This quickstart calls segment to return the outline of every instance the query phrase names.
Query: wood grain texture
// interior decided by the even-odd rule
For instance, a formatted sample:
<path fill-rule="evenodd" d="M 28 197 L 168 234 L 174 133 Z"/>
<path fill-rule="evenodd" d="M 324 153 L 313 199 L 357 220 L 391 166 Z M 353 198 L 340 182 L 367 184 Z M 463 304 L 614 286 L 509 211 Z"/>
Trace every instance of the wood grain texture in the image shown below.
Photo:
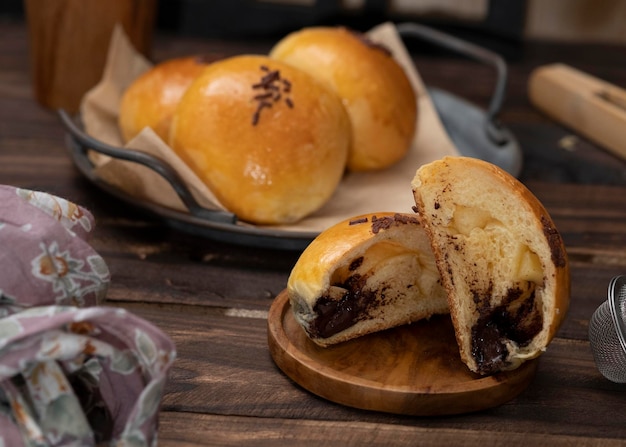
<path fill-rule="evenodd" d="M 296 384 L 273 363 L 267 342 L 267 312 L 282 289 L 299 253 L 242 247 L 185 235 L 105 194 L 79 175 L 68 157 L 62 128 L 56 116 L 35 102 L 31 84 L 26 25 L 0 18 L 0 183 L 47 191 L 84 205 L 94 213 L 97 223 L 91 242 L 113 272 L 107 305 L 124 307 L 156 324 L 173 338 L 178 352 L 163 401 L 159 446 L 238 445 L 419 445 L 510 446 L 545 445 L 622 445 L 626 435 L 626 387 L 608 382 L 597 372 L 587 339 L 588 321 L 594 310 L 605 300 L 608 280 L 626 270 L 626 163 L 547 118 L 528 103 L 526 80 L 534 68 L 557 59 L 621 86 L 626 84 L 626 66 L 615 62 L 623 59 L 623 46 L 528 44 L 518 60 L 510 60 L 507 96 L 500 119 L 514 132 L 524 150 L 524 168 L 521 178 L 547 207 L 564 238 L 572 267 L 572 295 L 569 313 L 556 338 L 539 360 L 534 378 L 521 394 L 500 406 L 468 414 L 437 417 L 398 415 L 352 408 L 320 398 Z M 483 106 L 487 104 L 493 88 L 492 71 L 472 62 L 444 55 L 421 54 L 414 55 L 425 82 L 452 92 Z M 272 42 L 204 40 L 156 34 L 153 54 L 155 60 L 199 52 L 215 59 L 245 52 L 265 52 Z"/>
<path fill-rule="evenodd" d="M 336 422 L 343 426 L 347 423 L 362 422 L 401 425 L 434 429 L 504 431 L 508 433 L 531 433 L 620 439 L 626 437 L 626 417 L 622 410 L 626 388 L 606 381 L 596 370 L 588 341 L 556 338 L 539 360 L 536 374 L 527 388 L 516 398 L 498 407 L 473 413 L 443 417 L 413 417 L 350 408 L 318 397 L 294 383 L 275 366 L 266 344 L 266 320 L 261 318 L 227 318 L 215 312 L 201 312 L 186 306 L 146 306 L 134 304 L 124 307 L 157 324 L 169 334 L 176 343 L 178 354 L 166 391 L 163 406 L 164 412 L 181 412 L 185 414 L 198 414 Z"/>
<path fill-rule="evenodd" d="M 156 16 L 156 0 L 110 0 L 105 2 L 94 0 L 61 0 L 53 2 L 34 0 L 25 0 L 25 5 L 30 41 L 29 46 L 34 87 L 37 99 L 43 105 L 52 109 L 63 108 L 73 113 L 78 111 L 82 96 L 101 79 L 113 28 L 118 24 L 124 28 L 129 38 L 140 52 L 149 56 L 152 40 L 153 29 Z"/>
<path fill-rule="evenodd" d="M 498 406 L 512 399 L 524 390 L 532 379 L 537 367 L 537 360 L 529 361 L 516 370 L 484 377 L 472 373 L 461 361 L 450 316 L 435 316 L 427 320 L 354 339 L 347 342 L 325 348 L 319 347 L 309 339 L 295 319 L 289 303 L 287 292 L 283 291 L 276 297 L 268 316 L 268 339 L 270 354 L 281 370 L 302 387 L 331 401 L 357 408 L 393 413 L 423 416 L 461 414 Z"/>
<path fill-rule="evenodd" d="M 417 445 L 426 447 L 443 446 L 470 446 L 487 445 L 495 447 L 523 447 L 539 445 L 562 447 L 581 445 L 581 438 L 564 434 L 555 435 L 533 432 L 436 428 L 426 426 L 369 422 L 347 422 L 299 420 L 274 418 L 251 418 L 191 413 L 163 412 L 161 418 L 161 428 L 159 432 L 159 445 L 164 447 L 229 446 L 249 446 L 260 447 L 282 445 L 315 446 L 326 445 L 386 447 L 391 446 L 404 447 L 413 447 Z M 587 447 L 611 447 L 624 445 L 622 440 L 601 437 L 584 441 Z M 193 424 L 194 430 L 190 431 L 188 426 Z"/>

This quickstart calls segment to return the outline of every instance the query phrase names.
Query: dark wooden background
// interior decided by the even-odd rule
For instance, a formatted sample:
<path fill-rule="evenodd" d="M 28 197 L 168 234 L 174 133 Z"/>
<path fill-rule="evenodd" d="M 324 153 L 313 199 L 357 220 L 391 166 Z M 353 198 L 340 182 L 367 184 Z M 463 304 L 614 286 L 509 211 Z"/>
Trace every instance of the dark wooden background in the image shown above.
<path fill-rule="evenodd" d="M 0 15 L 0 183 L 47 191 L 87 206 L 94 214 L 98 223 L 91 243 L 107 261 L 113 277 L 107 304 L 124 307 L 157 324 L 174 339 L 179 353 L 164 396 L 159 445 L 397 445 L 556 445 L 621 445 L 626 437 L 626 387 L 608 382 L 596 370 L 587 337 L 589 317 L 606 298 L 606 288 L 611 277 L 626 272 L 626 163 L 537 112 L 527 100 L 527 80 L 533 69 L 548 62 L 565 62 L 615 84 L 626 87 L 625 49 L 617 46 L 520 43 L 518 57 L 509 60 L 510 78 L 501 120 L 516 136 L 524 151 L 524 169 L 520 177 L 547 207 L 565 240 L 572 267 L 572 302 L 565 324 L 541 360 L 535 379 L 519 397 L 500 407 L 466 415 L 432 418 L 409 417 L 356 410 L 322 400 L 291 382 L 273 363 L 267 348 L 265 315 L 275 296 L 283 289 L 299 252 L 237 246 L 180 233 L 102 192 L 79 174 L 67 154 L 64 131 L 54 113 L 39 106 L 32 98 L 26 27 L 20 19 Z M 416 49 L 413 55 L 424 80 L 486 107 L 493 87 L 493 72 L 462 58 Z M 164 32 L 155 35 L 153 58 L 157 61 L 184 54 L 204 53 L 216 58 L 253 51 L 266 52 L 274 42 L 270 39 L 243 40 L 185 36 Z"/>

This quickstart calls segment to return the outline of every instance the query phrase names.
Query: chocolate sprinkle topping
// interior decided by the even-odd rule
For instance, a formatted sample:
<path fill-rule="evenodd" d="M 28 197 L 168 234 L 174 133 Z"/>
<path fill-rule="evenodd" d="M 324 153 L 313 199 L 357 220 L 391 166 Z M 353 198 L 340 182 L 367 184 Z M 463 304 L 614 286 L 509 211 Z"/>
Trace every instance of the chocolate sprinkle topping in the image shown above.
<path fill-rule="evenodd" d="M 354 225 L 368 222 L 368 218 L 367 217 L 363 217 L 361 218 L 360 218 L 352 220 L 349 221 L 349 225 Z"/>
<path fill-rule="evenodd" d="M 408 224 L 420 224 L 417 218 L 396 213 L 392 216 L 387 216 L 379 218 L 376 216 L 372 216 L 372 232 L 376 234 L 381 230 L 385 230 L 395 225 Z"/>
<path fill-rule="evenodd" d="M 262 90 L 262 92 L 253 96 L 253 100 L 257 102 L 257 107 L 252 118 L 252 125 L 256 126 L 259 121 L 261 111 L 265 108 L 271 108 L 276 103 L 282 100 L 284 95 L 290 94 L 292 85 L 290 81 L 281 77 L 279 70 L 271 70 L 267 65 L 261 65 L 260 70 L 264 73 L 259 82 L 252 85 L 252 90 Z M 293 108 L 294 104 L 290 97 L 284 97 L 284 102 L 289 108 Z"/>

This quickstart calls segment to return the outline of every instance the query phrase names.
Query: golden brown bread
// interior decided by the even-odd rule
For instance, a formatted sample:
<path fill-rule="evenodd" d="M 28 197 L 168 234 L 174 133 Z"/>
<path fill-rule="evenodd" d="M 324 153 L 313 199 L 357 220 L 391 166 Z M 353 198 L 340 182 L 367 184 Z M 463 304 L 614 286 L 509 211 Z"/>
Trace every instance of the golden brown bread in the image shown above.
<path fill-rule="evenodd" d="M 569 263 L 563 242 L 550 216 L 536 197 L 519 181 L 495 165 L 476 159 L 464 157 L 447 157 L 418 168 L 412 184 L 418 215 L 379 213 L 356 217 L 340 223 L 321 233 L 302 254 L 291 273 L 287 288 L 295 318 L 313 341 L 323 347 L 440 313 L 450 312 L 461 358 L 472 371 L 483 375 L 518 368 L 524 362 L 538 356 L 545 350 L 564 320 L 569 305 L 570 283 Z"/>
<path fill-rule="evenodd" d="M 321 346 L 328 346 L 370 333 L 405 324 L 437 314 L 448 313 L 446 294 L 439 281 L 439 276 L 427 236 L 413 214 L 376 213 L 356 217 L 339 223 L 322 232 L 303 252 L 290 274 L 287 289 L 295 317 L 313 341 Z"/>
<path fill-rule="evenodd" d="M 350 141 L 350 123 L 344 107 L 336 93 L 299 69 L 265 56 L 242 55 L 212 63 L 190 86 L 181 100 L 173 118 L 169 141 L 170 146 L 212 191 L 223 205 L 242 220 L 257 224 L 275 224 L 295 222 L 320 208 L 331 196 L 341 180 L 345 167 Z"/>
<path fill-rule="evenodd" d="M 388 167 L 402 159 L 409 149 L 416 129 L 417 107 L 416 95 L 404 71 L 386 49 L 369 41 L 364 35 L 339 27 L 310 27 L 290 34 L 281 40 L 270 52 L 270 56 L 302 69 L 332 87 L 341 97 L 350 117 L 353 130 L 353 140 L 348 162 L 348 169 L 354 171 L 378 170 Z"/>
<path fill-rule="evenodd" d="M 166 142 L 168 142 L 171 119 L 180 99 L 188 87 L 208 64 L 200 57 L 190 56 L 168 60 L 156 65 L 134 80 L 123 94 L 119 110 L 118 124 L 124 141 L 128 142 L 146 127 L 150 127 Z"/>
<path fill-rule="evenodd" d="M 568 259 L 563 242 L 549 214 L 536 197 L 519 181 L 501 169 L 484 161 L 462 157 L 447 157 L 418 168 L 412 186 L 421 223 L 429 236 L 442 280 L 448 295 L 449 306 L 462 359 L 472 371 L 484 374 L 513 369 L 525 361 L 536 357 L 544 351 L 563 321 L 569 304 L 570 282 Z"/>

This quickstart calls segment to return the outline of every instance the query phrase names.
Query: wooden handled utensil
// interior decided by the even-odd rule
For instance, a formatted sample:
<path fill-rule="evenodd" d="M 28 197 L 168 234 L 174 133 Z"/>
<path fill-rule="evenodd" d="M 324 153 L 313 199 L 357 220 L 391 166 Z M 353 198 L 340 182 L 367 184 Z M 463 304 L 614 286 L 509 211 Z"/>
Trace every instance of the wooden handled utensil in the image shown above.
<path fill-rule="evenodd" d="M 571 67 L 563 64 L 558 63 L 540 67 L 531 74 L 529 81 L 529 95 L 531 103 L 552 118 L 622 158 L 626 159 L 626 90 Z"/>

